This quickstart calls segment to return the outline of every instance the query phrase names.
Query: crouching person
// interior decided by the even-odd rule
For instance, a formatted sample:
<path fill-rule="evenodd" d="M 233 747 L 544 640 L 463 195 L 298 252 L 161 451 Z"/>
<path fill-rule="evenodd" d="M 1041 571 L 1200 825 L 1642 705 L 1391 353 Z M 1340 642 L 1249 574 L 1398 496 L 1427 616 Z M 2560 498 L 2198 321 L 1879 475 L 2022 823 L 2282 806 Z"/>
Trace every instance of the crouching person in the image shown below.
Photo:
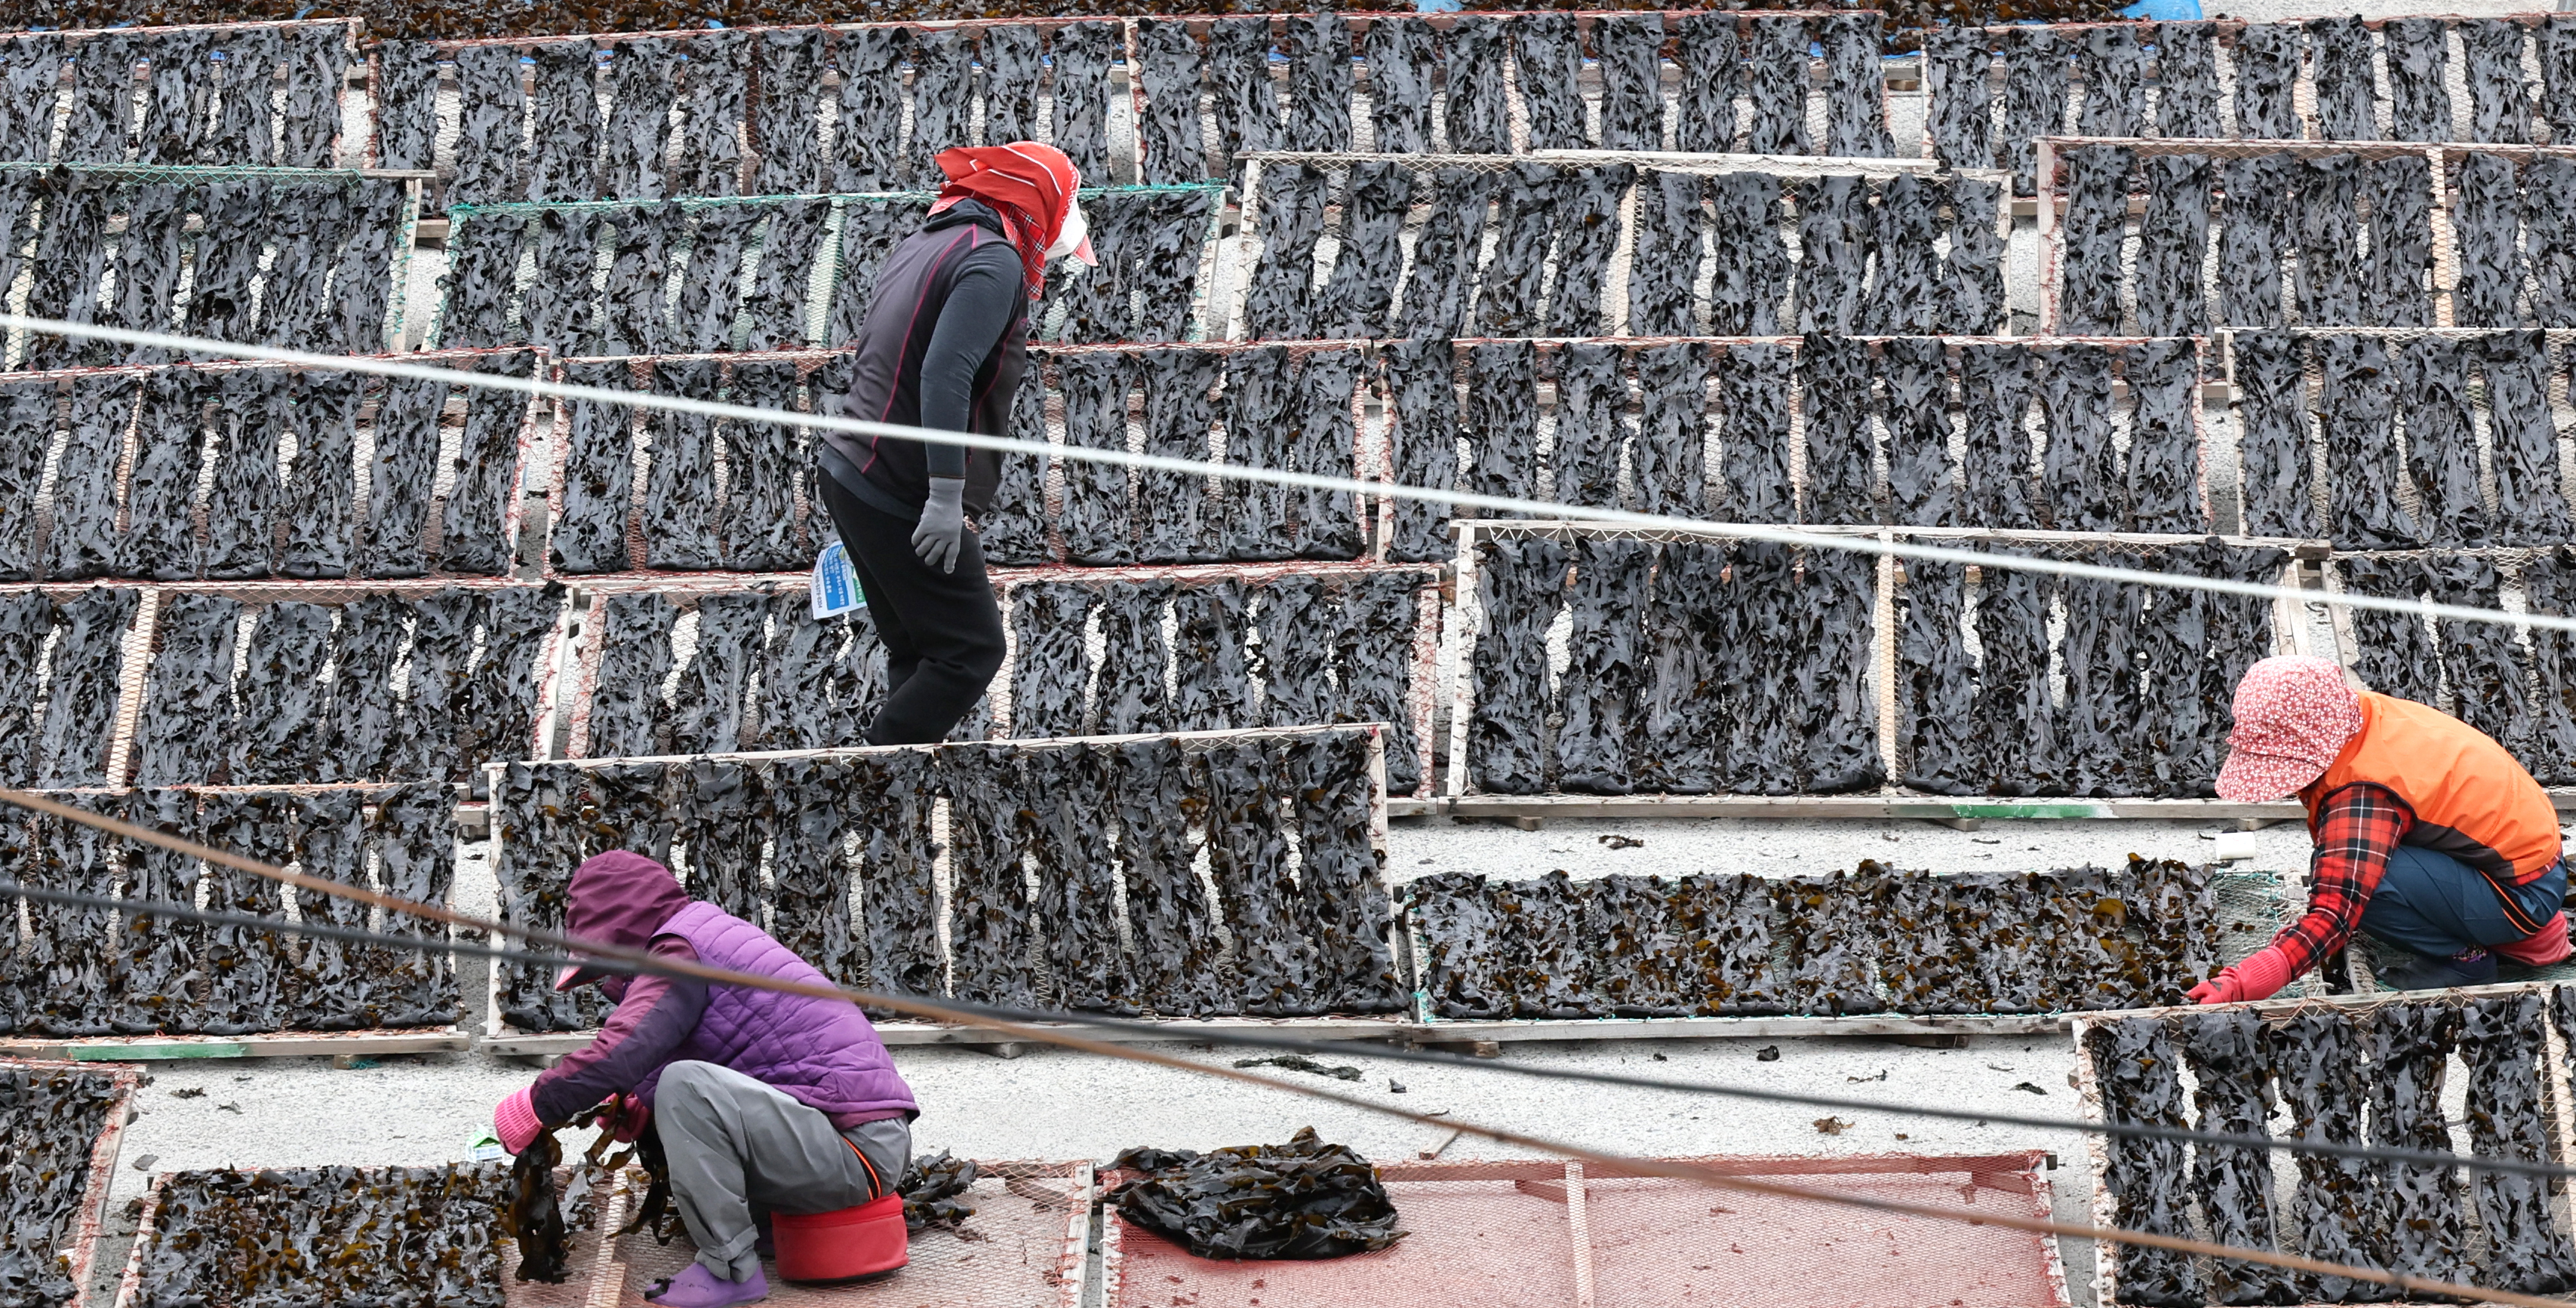
<path fill-rule="evenodd" d="M 776 1223 L 780 1271 L 788 1279 L 849 1280 L 889 1273 L 905 1262 L 899 1183 L 909 1161 L 915 1100 L 867 1018 L 850 1002 L 655 976 L 623 977 L 571 966 L 558 978 L 558 990 L 596 983 L 618 1003 L 598 1038 L 501 1103 L 495 1111 L 496 1134 L 514 1155 L 529 1146 L 546 1126 L 563 1123 L 616 1096 L 620 1138 L 658 1131 L 676 1207 L 698 1251 L 694 1264 L 646 1297 L 668 1308 L 722 1308 L 766 1297 L 757 1213 Z M 812 984 L 830 984 L 821 973 L 757 927 L 685 894 L 666 867 L 638 854 L 611 851 L 585 860 L 568 884 L 567 934 L 721 968 Z"/>

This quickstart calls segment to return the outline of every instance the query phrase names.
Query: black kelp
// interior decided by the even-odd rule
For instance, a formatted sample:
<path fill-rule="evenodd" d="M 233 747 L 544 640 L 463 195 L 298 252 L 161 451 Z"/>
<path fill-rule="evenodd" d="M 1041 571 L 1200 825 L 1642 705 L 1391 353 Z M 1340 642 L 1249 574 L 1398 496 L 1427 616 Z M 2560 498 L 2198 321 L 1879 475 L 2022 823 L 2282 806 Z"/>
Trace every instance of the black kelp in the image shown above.
<path fill-rule="evenodd" d="M 1246 1014 L 1269 1017 L 1306 1016 L 1328 1011 L 1331 996 L 1324 992 L 1316 945 L 1301 918 L 1298 888 L 1288 864 L 1290 827 L 1280 801 L 1297 790 L 1296 781 L 1284 773 L 1278 748 L 1265 749 L 1262 741 L 1213 744 L 1200 758 L 1207 782 L 1209 866 L 1230 938 Z"/>
<path fill-rule="evenodd" d="M 1476 580 L 1483 621 L 1473 655 L 1476 701 L 1470 725 L 1470 763 L 1476 788 L 1489 793 L 1529 794 L 1544 790 L 1549 752 L 1544 736 L 1549 674 L 1545 638 L 1563 601 L 1566 561 L 1564 548 L 1549 539 L 1490 539 L 1479 543 Z"/>
<path fill-rule="evenodd" d="M 1059 465 L 1064 487 L 1059 521 L 1070 562 L 1105 567 L 1134 561 L 1129 468 L 1095 461 L 1065 460 Z M 1130 398 L 1136 382 L 1136 366 L 1129 356 L 1115 353 L 1077 353 L 1058 356 L 1054 361 L 1061 380 L 1066 444 L 1071 448 L 1126 449 Z"/>
<path fill-rule="evenodd" d="M 122 588 L 92 587 L 57 606 L 57 632 L 49 654 L 46 706 L 41 726 L 36 784 L 48 788 L 100 786 L 107 783 L 106 765 L 111 730 L 117 708 L 126 636 L 140 598 L 136 591 Z"/>
<path fill-rule="evenodd" d="M 241 605 L 237 600 L 214 595 L 182 594 L 166 598 L 154 625 L 158 647 L 148 669 L 144 700 L 135 738 L 136 781 L 149 787 L 215 780 L 226 762 L 223 742 L 234 720 L 231 692 Z"/>
<path fill-rule="evenodd" d="M 1030 800 L 1020 813 L 1038 877 L 1036 912 L 1057 1007 L 1132 1016 L 1138 1011 L 1119 936 L 1118 875 L 1110 829 L 1100 818 L 1111 810 L 1112 753 L 1097 745 L 1032 750 L 1023 761 Z M 1210 847 L 1211 865 L 1224 892 L 1226 856 L 1252 816 L 1231 811 L 1248 803 L 1247 794 L 1267 796 L 1266 788 L 1247 792 L 1229 789 L 1234 779 L 1210 764 L 1210 814 L 1219 822 Z M 1238 959 L 1245 953 L 1238 925 Z M 1249 987 L 1251 968 L 1243 968 Z"/>
<path fill-rule="evenodd" d="M 1624 794 L 1632 789 L 1628 752 L 1635 699 L 1641 679 L 1642 613 L 1653 551 L 1650 543 L 1628 540 L 1585 538 L 1575 542 L 1569 645 L 1571 661 L 1560 689 L 1561 722 L 1555 743 L 1558 787 L 1571 792 Z"/>
<path fill-rule="evenodd" d="M 442 416 L 449 390 L 444 382 L 393 379 L 386 384 L 375 413 L 363 544 L 358 560 L 362 575 L 381 578 L 414 577 L 428 571 L 424 537 L 428 526 L 431 492 L 436 478 Z M 300 482 L 304 471 L 300 445 L 296 468 Z"/>
<path fill-rule="evenodd" d="M 2271 1043 L 2259 1018 L 2244 1010 L 2192 1014 L 2180 1019 L 2179 1048 L 2196 1081 L 2194 1129 L 2206 1133 L 2268 1138 L 2267 1122 L 2275 1113 Z M 2193 1144 L 2189 1182 L 2197 1193 L 2212 1237 L 2223 1244 L 2260 1249 L 2277 1248 L 2271 1155 L 2258 1147 Z M 2300 1292 L 2292 1274 L 2266 1264 L 2215 1259 L 2209 1264 L 2210 1298 L 2222 1304 L 2241 1305 L 2294 1302 Z"/>
<path fill-rule="evenodd" d="M 1134 942 L 1135 998 L 1144 1007 L 1163 1017 L 1224 1016 L 1240 1010 L 1240 998 L 1221 972 L 1216 908 L 1209 904 L 1191 867 L 1196 853 L 1184 823 L 1206 808 L 1207 796 L 1177 742 L 1165 738 L 1116 745 L 1114 809 L 1118 824 L 1118 858 L 1124 873 L 1129 933 Z"/>
<path fill-rule="evenodd" d="M 1095 693 L 1093 734 L 1120 735 L 1172 730 L 1172 707 L 1165 680 L 1171 654 L 1162 623 L 1176 586 L 1166 581 L 1122 581 L 1101 587 L 1098 622 L 1104 649 L 1119 651 L 1121 656 L 1105 662 Z"/>
<path fill-rule="evenodd" d="M 2152 1017 L 2106 1021 L 2087 1030 L 2084 1042 L 2100 1085 L 2105 1119 L 2116 1124 L 2183 1127 L 2180 1061 L 2164 1023 Z M 2109 1156 L 2103 1183 L 2113 1196 L 2115 1220 L 2122 1228 L 2183 1237 L 2192 1236 L 2187 1197 L 2190 1178 L 2179 1142 L 2113 1135 L 2105 1145 Z M 2200 1275 L 2187 1254 L 2126 1244 L 2118 1250 L 2118 1298 L 2121 1303 L 2196 1308 L 2205 1301 Z"/>
<path fill-rule="evenodd" d="M 1014 658 L 1011 674 L 1011 733 L 1021 738 L 1081 735 L 1086 710 L 1084 698 L 1093 672 L 1086 646 L 1087 621 L 1098 593 L 1091 588 L 1065 582 L 1031 579 L 1010 590 Z"/>
<path fill-rule="evenodd" d="M 2370 161 L 2366 166 L 2367 239 L 2370 250 L 2363 267 L 2360 307 L 2363 322 L 2382 326 L 2428 326 L 2432 324 L 2429 285 L 2432 262 L 2430 216 L 2432 201 L 2429 160 L 2411 157 Z"/>
<path fill-rule="evenodd" d="M 132 375 L 96 374 L 77 378 L 72 384 L 65 441 L 57 457 L 46 551 L 46 577 L 56 581 L 108 575 L 117 551 L 117 473 L 126 429 L 138 400 L 140 381 Z"/>
<path fill-rule="evenodd" d="M 2451 24 L 2462 42 L 2470 113 L 2469 140 L 2487 143 L 2526 144 L 2531 141 L 2532 116 L 2529 84 L 2523 75 L 2526 32 L 2522 24 L 2498 18 L 2465 18 Z"/>
<path fill-rule="evenodd" d="M 1712 330 L 1724 334 L 1776 335 L 1781 329 L 1782 305 L 1790 290 L 1792 265 L 1784 242 L 1783 191 L 1781 179 L 1762 173 L 1728 173 L 1707 179 L 1713 206 L 1711 240 L 1726 256 L 1715 261 L 1710 290 Z"/>
<path fill-rule="evenodd" d="M 2457 326 L 2510 327 L 2523 325 L 2520 310 L 2523 269 L 2519 218 L 2521 181 L 2516 163 L 2500 156 L 2482 152 L 2469 154 L 2454 173 L 2450 213 L 2456 270 L 2452 306 Z"/>
<path fill-rule="evenodd" d="M 2293 1115 L 2291 1138 L 2351 1145 L 2363 1143 L 2364 1082 L 2361 1075 L 2363 1034 L 2349 1016 L 2334 1011 L 2298 1014 L 2270 1031 L 2274 1067 L 2282 1097 Z M 2299 1251 L 2314 1259 L 2376 1267 L 2389 1265 L 2392 1215 L 2378 1168 L 2369 1162 L 2341 1157 L 2297 1155 L 2298 1179 L 2289 1202 L 2292 1225 L 2300 1232 Z M 2326 1301 L 2375 1301 L 2391 1295 L 2376 1284 L 2337 1277 L 2318 1277 L 2304 1289 Z"/>
<path fill-rule="evenodd" d="M 2401 1004 L 2373 1010 L 2367 1028 L 2372 1050 L 2367 1086 L 2371 1120 L 2369 1143 L 2380 1147 L 2447 1152 L 2453 1146 L 2441 1104 L 2446 1065 L 2460 1030 L 2460 1012 L 2448 1004 Z M 2381 1192 L 2388 1206 L 2388 1266 L 2409 1275 L 2447 1281 L 2472 1275 L 2463 1216 L 2463 1186 L 2456 1166 L 2391 1161 L 2381 1168 Z"/>
<path fill-rule="evenodd" d="M 1854 337 L 1811 332 L 1800 345 L 1798 359 L 1804 414 L 1804 475 L 1798 515 L 1800 522 L 1830 524 L 1872 524 L 1880 518 L 1874 496 L 1875 454 L 1871 422 L 1871 369 L 1866 343 Z"/>
<path fill-rule="evenodd" d="M 884 993 L 938 996 L 945 992 L 940 944 L 939 896 L 934 879 L 934 862 L 939 852 L 932 833 L 934 791 L 930 755 L 919 751 L 903 751 L 854 761 L 849 789 L 853 801 L 847 822 L 862 832 L 861 885 L 866 988 Z"/>
<path fill-rule="evenodd" d="M 952 886 L 949 928 L 953 993 L 962 1000 L 1020 1008 L 1034 1007 L 1037 991 L 1035 917 L 1023 881 L 1019 762 L 1010 746 L 988 745 L 942 749 L 935 768 L 936 783 L 948 802 L 948 859 Z"/>
<path fill-rule="evenodd" d="M 1230 1147 L 1202 1155 L 1191 1151 L 1138 1148 L 1122 1152 L 1112 1166 L 1137 1175 L 1106 1194 L 1124 1219 L 1173 1239 L 1201 1258 L 1324 1259 L 1389 1248 L 1406 1233 L 1397 1228 L 1398 1213 L 1369 1162 L 1347 1146 L 1322 1143 L 1312 1127 L 1303 1127 L 1286 1144 Z"/>
<path fill-rule="evenodd" d="M 1902 747 L 1902 783 L 1910 788 L 1941 794 L 1975 794 L 1983 791 L 1985 740 L 1956 706 L 1975 703 L 1977 670 L 1965 649 L 1965 569 L 1960 564 L 1910 559 L 1905 566 L 1906 582 L 1898 593 L 1899 640 L 1897 674 L 1900 679 L 1899 730 Z"/>
<path fill-rule="evenodd" d="M 1994 59 L 1989 35 L 1981 28 L 1944 26 L 1924 33 L 1923 52 L 1927 98 L 1928 134 L 1933 155 L 1949 168 L 1988 168 L 1996 162 L 1991 76 Z"/>
<path fill-rule="evenodd" d="M 2526 749 L 2531 729 L 2528 703 L 2530 679 L 2525 653 L 2510 627 L 2441 618 L 2435 622 L 2443 679 L 2449 688 L 2453 713 L 2517 755 Z M 2490 609 L 2498 609 L 2501 577 L 2494 563 L 2468 554 L 2438 553 L 2426 557 L 2422 566 L 2434 602 Z"/>
<path fill-rule="evenodd" d="M 1808 93 L 1810 85 L 1809 43 L 1804 21 L 1798 17 L 1762 15 L 1742 19 L 1741 40 L 1745 62 L 1743 88 L 1748 110 L 1747 147 L 1754 154 L 1801 155 L 1814 153 L 1808 123 Z"/>
<path fill-rule="evenodd" d="M 2200 492 L 2201 454 L 2197 425 L 2199 354 L 2192 341 L 2166 338 L 2122 349 L 2120 363 L 2134 404 L 2125 479 L 2131 530 L 2146 532 L 2193 532 L 2210 525 Z"/>
<path fill-rule="evenodd" d="M 2340 155 L 2300 160 L 2295 194 L 2299 212 L 2299 255 L 2294 282 L 2296 313 L 2304 324 L 2341 324 L 2361 321 L 2362 291 L 2354 276 L 2361 269 L 2357 241 L 2362 226 L 2357 202 L 2361 163 L 2355 156 Z"/>
<path fill-rule="evenodd" d="M 2047 27 L 2014 26 L 1988 32 L 2001 37 L 2005 73 L 2000 164 L 2014 173 L 2015 194 L 2031 194 L 2035 188 L 2035 141 L 2038 136 L 2062 134 L 2066 123 L 2071 61 L 2065 41 Z"/>
<path fill-rule="evenodd" d="M 2049 671 L 2050 655 L 2049 623 L 2054 583 L 2044 575 L 2020 570 L 1994 569 L 1983 572 L 1973 616 L 1980 653 L 1977 691 L 1971 712 L 1978 734 L 1990 747 L 1990 793 L 2010 795 L 2063 793 L 2065 762 L 2055 735 Z"/>
<path fill-rule="evenodd" d="M 2438 664 L 2425 621 L 2416 615 L 2362 609 L 2351 611 L 2357 646 L 2350 667 L 2367 689 L 2431 704 L 2438 699 Z M 2347 557 L 2334 562 L 2344 587 L 2350 592 L 2387 598 L 2422 599 L 2427 587 L 2424 564 L 2419 558 L 2401 557 Z"/>
<path fill-rule="evenodd" d="M 2061 231 L 2059 330 L 2071 336 L 2104 336 L 2118 334 L 2125 315 L 2121 300 L 2122 258 L 2132 174 L 2136 166 L 2135 152 L 2123 147 L 2083 146 L 2064 151 L 2066 208 Z"/>
<path fill-rule="evenodd" d="M 1695 342 L 1644 347 L 1635 353 L 1639 398 L 1637 438 L 1631 449 L 1631 475 L 1641 512 L 1695 516 L 1706 512 L 1708 482 L 1705 459 L 1709 421 L 1708 350 Z M 1603 476 L 1615 485 L 1617 428 L 1614 424 Z M 1609 397 L 1614 422 L 1624 386 L 1617 386 Z M 1564 433 L 1563 406 L 1565 392 L 1560 388 L 1560 441 Z M 1562 460 L 1566 452 L 1560 443 L 1553 458 Z"/>
<path fill-rule="evenodd" d="M 1247 594 L 1243 582 L 1235 578 L 1179 587 L 1173 598 L 1175 691 L 1171 706 L 1171 729 L 1181 731 L 1223 730 L 1246 727 L 1257 721 L 1248 666 L 1244 660 Z"/>
<path fill-rule="evenodd" d="M 1422 783 L 1423 770 L 1413 716 L 1418 641 L 1422 624 L 1422 573 L 1372 570 L 1353 579 L 1342 590 L 1343 613 L 1333 627 L 1338 690 L 1336 722 L 1386 722 L 1385 770 L 1388 793 L 1410 794 Z"/>
<path fill-rule="evenodd" d="M 716 451 L 711 419 L 699 415 L 653 412 L 646 419 L 649 460 L 641 519 L 647 566 L 669 570 L 710 570 L 720 566 L 721 504 L 703 490 L 714 484 Z M 669 361 L 654 365 L 653 390 L 692 399 L 716 400 L 719 365 L 713 361 Z"/>
<path fill-rule="evenodd" d="M 1396 481 L 1441 490 L 1455 487 L 1457 470 L 1456 438 L 1459 407 L 1454 348 L 1447 339 L 1387 341 L 1380 349 L 1390 413 L 1389 432 Z M 1393 525 L 1385 551 L 1392 561 L 1416 562 L 1447 558 L 1449 551 L 1447 524 L 1452 512 L 1449 505 L 1411 499 L 1394 500 Z M 1229 373 L 1228 390 L 1232 394 L 1234 374 Z"/>
<path fill-rule="evenodd" d="M 2376 338 L 2336 335 L 2318 338 L 2316 345 L 2324 376 L 2318 412 L 2323 424 L 2328 465 L 2335 473 L 2328 485 L 2328 529 L 2341 548 L 2410 548 L 2421 543 L 2413 516 L 2393 497 L 2399 474 L 2393 420 L 2398 378 L 2383 342 Z"/>
<path fill-rule="evenodd" d="M 694 648 L 673 689 L 670 719 L 672 752 L 688 754 L 730 752 L 742 748 L 742 729 L 749 683 L 759 661 L 768 614 L 767 597 L 754 591 L 704 595 L 697 603 Z"/>
<path fill-rule="evenodd" d="M 1727 598 L 1723 575 L 1726 559 L 1722 545 L 1678 542 L 1664 546 L 1652 578 L 1645 617 L 1638 686 L 1628 758 L 1639 789 L 1679 793 L 1707 793 L 1721 786 L 1719 753 L 1728 736 L 1726 683 L 1719 679 L 1709 642 L 1719 637 Z"/>
<path fill-rule="evenodd" d="M 518 455 L 531 404 L 530 398 L 513 391 L 476 388 L 467 395 L 453 483 L 442 504 L 438 566 L 445 572 L 487 576 L 506 576 L 514 560 L 516 542 L 509 528 L 513 525 L 512 500 L 519 494 Z M 476 361 L 473 371 L 504 377 L 530 373 L 535 354 L 522 351 L 489 356 Z"/>
<path fill-rule="evenodd" d="M 2561 472 L 2555 425 L 2547 399 L 2549 368 L 2545 337 L 2537 330 L 2504 333 L 2461 343 L 2463 357 L 2478 364 L 2487 402 L 2498 533 L 2502 543 L 2521 545 L 2552 544 L 2568 540 L 2571 530 L 2569 506 L 2560 484 Z M 2455 375 L 2454 386 L 2465 380 Z"/>
<path fill-rule="evenodd" d="M 2469 1071 L 2466 1110 L 2473 1151 L 2480 1156 L 2532 1163 L 2546 1162 L 2549 1156 L 2539 1064 L 2547 1059 L 2542 997 L 2535 992 L 2467 1000 L 2461 1004 L 2458 1050 Z M 2560 1293 L 2576 1278 L 2576 1251 L 2555 1219 L 2539 1178 L 2511 1173 L 2477 1171 L 2472 1180 L 2477 1213 L 2489 1250 L 2475 1273 L 2481 1282 L 2529 1293 Z"/>
<path fill-rule="evenodd" d="M 1796 184 L 1792 191 L 1798 213 L 1798 235 L 1801 248 L 1795 291 L 1795 327 L 1803 333 L 1843 333 L 1863 329 L 1861 306 L 1871 233 L 1868 187 L 1864 179 L 1850 175 L 1820 177 Z M 1636 334 L 1678 334 L 1671 327 L 1653 333 L 1632 322 Z"/>
<path fill-rule="evenodd" d="M 2268 155 L 2227 160 L 2221 177 L 2224 192 L 2218 248 L 2218 323 L 2229 326 L 2274 327 L 2283 325 L 2280 251 L 2288 238 L 2288 189 L 2295 170 L 2290 156 Z"/>
<path fill-rule="evenodd" d="M 1961 517 L 1964 524 L 2002 528 L 2031 528 L 2039 523 L 2033 501 L 2033 451 L 2027 416 L 2038 389 L 2033 356 L 2028 347 L 2017 343 L 1972 343 L 1961 346 L 1959 369 L 1963 444 L 1961 478 L 1965 504 Z"/>
<path fill-rule="evenodd" d="M 1721 511 L 1734 521 L 1765 523 L 1792 522 L 1794 506 L 1791 472 L 1790 403 L 1795 352 L 1779 343 L 1732 347 L 1720 356 L 1718 365 L 1722 447 L 1720 478 L 1725 494 Z"/>
<path fill-rule="evenodd" d="M 2127 517 L 2126 488 L 2119 471 L 2110 411 L 2112 398 L 2111 349 L 2096 344 L 2068 344 L 2038 356 L 2046 367 L 2040 391 L 2047 420 L 2047 441 L 2041 469 L 2041 502 L 2044 523 L 2057 530 L 2104 531 L 2120 529 Z"/>

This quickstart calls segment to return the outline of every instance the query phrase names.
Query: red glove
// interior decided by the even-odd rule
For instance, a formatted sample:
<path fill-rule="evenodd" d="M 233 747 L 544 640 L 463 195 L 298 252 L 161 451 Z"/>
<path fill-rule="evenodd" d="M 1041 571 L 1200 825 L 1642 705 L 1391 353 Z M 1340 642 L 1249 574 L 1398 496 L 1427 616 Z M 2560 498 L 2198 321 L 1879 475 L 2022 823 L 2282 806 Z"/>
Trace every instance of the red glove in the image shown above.
<path fill-rule="evenodd" d="M 2236 979 L 2225 969 L 2218 976 L 2193 988 L 2187 995 L 2190 1002 L 2203 1005 L 2239 1002 L 2241 998 Z"/>
<path fill-rule="evenodd" d="M 499 1103 L 494 1112 L 495 1134 L 506 1151 L 515 1156 L 531 1146 L 544 1127 L 532 1108 L 532 1088 L 523 1088 Z"/>
<path fill-rule="evenodd" d="M 631 1143 L 638 1139 L 648 1127 L 650 1114 L 649 1105 L 638 1097 L 621 1093 L 612 1096 L 602 1105 L 595 1120 L 610 1132 L 614 1140 L 623 1143 Z"/>

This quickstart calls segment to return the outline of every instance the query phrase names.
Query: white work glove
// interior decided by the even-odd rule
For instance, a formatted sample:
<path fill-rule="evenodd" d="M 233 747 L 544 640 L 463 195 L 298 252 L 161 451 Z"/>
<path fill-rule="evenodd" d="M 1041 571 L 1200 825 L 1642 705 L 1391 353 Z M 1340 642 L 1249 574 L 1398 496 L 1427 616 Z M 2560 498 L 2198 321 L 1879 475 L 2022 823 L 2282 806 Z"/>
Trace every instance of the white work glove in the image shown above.
<path fill-rule="evenodd" d="M 932 478 L 929 482 L 929 492 L 912 538 L 913 547 L 923 562 L 944 572 L 952 573 L 961 551 L 961 535 L 964 529 L 962 500 L 964 480 L 956 478 Z"/>

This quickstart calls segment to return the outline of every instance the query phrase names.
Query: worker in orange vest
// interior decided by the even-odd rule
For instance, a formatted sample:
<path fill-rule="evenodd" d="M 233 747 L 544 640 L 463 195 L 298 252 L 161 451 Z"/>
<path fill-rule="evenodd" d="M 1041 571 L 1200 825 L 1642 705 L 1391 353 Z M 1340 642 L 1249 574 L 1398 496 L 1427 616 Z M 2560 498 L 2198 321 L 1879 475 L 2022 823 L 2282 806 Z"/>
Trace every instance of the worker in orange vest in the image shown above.
<path fill-rule="evenodd" d="M 2406 952 L 2403 960 L 2374 974 L 2390 989 L 2432 989 L 2492 982 L 2500 958 L 2533 967 L 2559 962 L 2572 953 L 2562 903 L 2567 887 L 2558 816 L 2547 793 L 2501 745 L 2468 724 L 2423 704 L 2348 687 L 2340 665 L 2322 658 L 2285 656 L 2260 660 L 2248 670 L 2235 693 L 2229 754 L 2215 787 L 2223 799 L 2264 803 L 2296 794 L 2306 807 L 2314 846 L 2309 907 L 2303 916 L 2258 951 L 2190 992 L 2195 1003 L 2220 1003 L 2269 997 L 2360 932 Z"/>

